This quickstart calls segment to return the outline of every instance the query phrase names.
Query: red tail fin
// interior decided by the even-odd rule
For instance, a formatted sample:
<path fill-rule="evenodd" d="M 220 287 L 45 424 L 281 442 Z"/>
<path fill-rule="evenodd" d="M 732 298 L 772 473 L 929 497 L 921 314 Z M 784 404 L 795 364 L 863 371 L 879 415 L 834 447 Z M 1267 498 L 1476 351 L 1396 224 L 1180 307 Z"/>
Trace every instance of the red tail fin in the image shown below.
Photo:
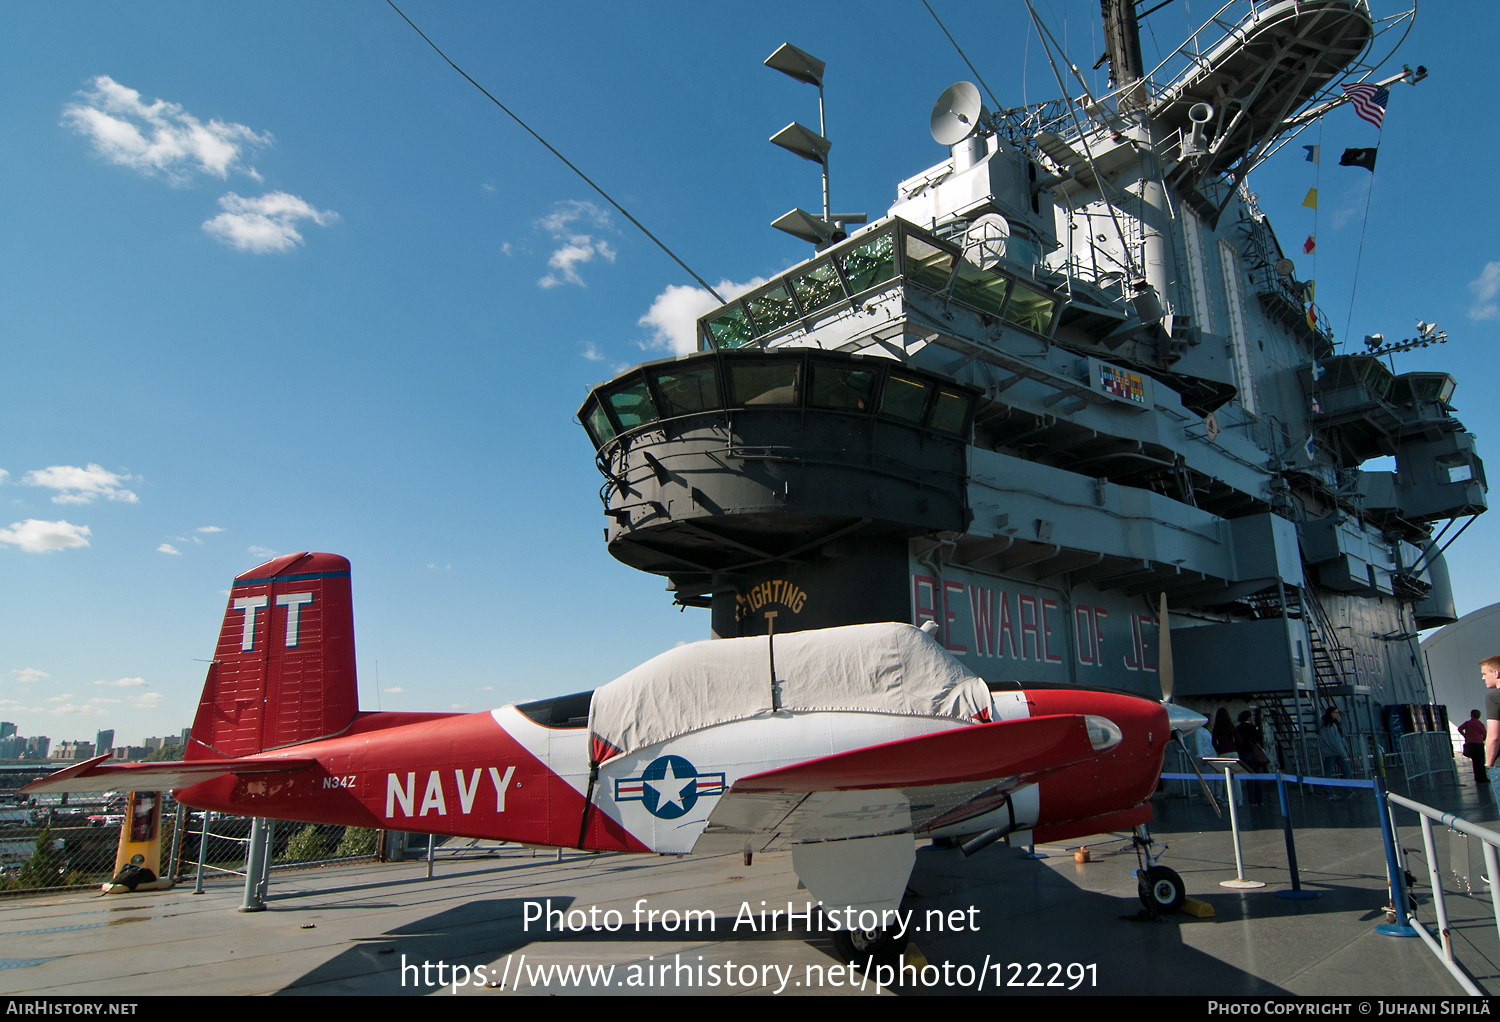
<path fill-rule="evenodd" d="M 358 709 L 349 561 L 339 555 L 306 552 L 281 556 L 251 569 L 234 579 L 220 635 L 191 734 L 194 740 L 227 757 L 240 757 L 337 734 L 350 725 Z"/>

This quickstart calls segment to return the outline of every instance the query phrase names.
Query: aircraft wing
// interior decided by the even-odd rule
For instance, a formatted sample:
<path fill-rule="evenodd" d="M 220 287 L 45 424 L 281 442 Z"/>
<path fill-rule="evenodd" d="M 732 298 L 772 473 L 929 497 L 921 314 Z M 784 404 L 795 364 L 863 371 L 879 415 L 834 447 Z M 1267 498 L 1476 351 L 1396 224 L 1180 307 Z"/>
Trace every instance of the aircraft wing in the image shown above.
<path fill-rule="evenodd" d="M 927 830 L 960 822 L 1003 806 L 1009 793 L 1099 753 L 1083 715 L 1058 715 L 1002 721 L 959 728 L 839 753 L 740 778 L 721 796 L 694 851 L 706 851 L 746 847 L 763 850 L 797 842 L 833 840 Z"/>
<path fill-rule="evenodd" d="M 55 772 L 20 789 L 20 794 L 101 792 L 110 791 L 162 791 L 183 788 L 229 773 L 244 774 L 279 772 L 305 768 L 317 762 L 311 758 L 275 758 L 259 757 L 181 762 L 123 763 L 106 763 L 111 754 L 105 754 Z"/>

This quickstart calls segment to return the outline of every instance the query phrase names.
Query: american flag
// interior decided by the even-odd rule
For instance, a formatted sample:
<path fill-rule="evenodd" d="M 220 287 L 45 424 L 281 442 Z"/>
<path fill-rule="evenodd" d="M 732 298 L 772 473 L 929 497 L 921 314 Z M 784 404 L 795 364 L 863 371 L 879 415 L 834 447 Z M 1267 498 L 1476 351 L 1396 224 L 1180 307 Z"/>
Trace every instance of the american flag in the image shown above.
<path fill-rule="evenodd" d="M 1378 128 L 1382 127 L 1386 106 L 1390 96 L 1388 88 L 1371 84 L 1343 84 L 1343 89 L 1359 116 L 1373 124 Z"/>

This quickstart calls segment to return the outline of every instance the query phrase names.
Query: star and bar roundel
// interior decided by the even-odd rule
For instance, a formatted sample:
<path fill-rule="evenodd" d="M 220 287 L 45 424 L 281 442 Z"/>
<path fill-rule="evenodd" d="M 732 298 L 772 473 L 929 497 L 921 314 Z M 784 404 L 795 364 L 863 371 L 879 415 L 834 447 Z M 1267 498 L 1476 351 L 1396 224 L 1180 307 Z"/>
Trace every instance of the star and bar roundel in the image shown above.
<path fill-rule="evenodd" d="M 701 774 L 686 758 L 675 755 L 665 755 L 653 760 L 644 770 L 641 776 L 615 780 L 615 802 L 641 801 L 648 812 L 661 819 L 676 819 L 691 811 L 699 797 L 723 795 L 725 785 L 724 773 Z"/>

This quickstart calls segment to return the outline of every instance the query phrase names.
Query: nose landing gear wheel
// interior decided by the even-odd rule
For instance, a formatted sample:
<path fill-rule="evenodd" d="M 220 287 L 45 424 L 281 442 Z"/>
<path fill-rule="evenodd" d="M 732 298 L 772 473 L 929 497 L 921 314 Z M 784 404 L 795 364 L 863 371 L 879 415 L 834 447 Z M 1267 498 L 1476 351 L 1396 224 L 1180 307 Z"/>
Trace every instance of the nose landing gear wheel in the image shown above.
<path fill-rule="evenodd" d="M 1150 868 L 1141 879 L 1139 885 L 1139 896 L 1142 902 L 1147 908 L 1164 915 L 1174 913 L 1180 910 L 1186 897 L 1183 883 L 1180 876 L 1172 869 L 1158 865 Z"/>
<path fill-rule="evenodd" d="M 839 957 L 847 963 L 864 967 L 873 960 L 874 965 L 899 966 L 900 957 L 907 947 L 908 939 L 895 927 L 876 930 L 841 930 L 833 932 L 832 937 L 835 949 Z"/>

